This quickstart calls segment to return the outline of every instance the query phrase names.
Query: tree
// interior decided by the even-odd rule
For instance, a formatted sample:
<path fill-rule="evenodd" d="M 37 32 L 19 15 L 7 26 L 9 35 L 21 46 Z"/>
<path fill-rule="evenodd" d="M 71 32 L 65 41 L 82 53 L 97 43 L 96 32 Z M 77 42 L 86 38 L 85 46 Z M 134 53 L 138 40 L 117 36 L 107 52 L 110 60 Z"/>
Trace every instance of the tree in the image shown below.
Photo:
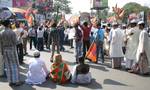
<path fill-rule="evenodd" d="M 71 7 L 69 5 L 72 3 L 70 1 L 66 0 L 54 0 L 54 12 L 58 12 L 56 13 L 61 12 L 63 12 L 67 14 L 71 13 Z"/>
<path fill-rule="evenodd" d="M 125 12 L 123 19 L 123 22 L 127 22 L 128 15 L 132 13 L 138 13 L 142 11 L 145 11 L 146 14 L 150 9 L 149 8 L 145 6 L 141 6 L 140 4 L 133 2 L 129 2 L 131 3 L 126 3 L 128 4 L 124 5 L 123 10 L 124 8 Z"/>

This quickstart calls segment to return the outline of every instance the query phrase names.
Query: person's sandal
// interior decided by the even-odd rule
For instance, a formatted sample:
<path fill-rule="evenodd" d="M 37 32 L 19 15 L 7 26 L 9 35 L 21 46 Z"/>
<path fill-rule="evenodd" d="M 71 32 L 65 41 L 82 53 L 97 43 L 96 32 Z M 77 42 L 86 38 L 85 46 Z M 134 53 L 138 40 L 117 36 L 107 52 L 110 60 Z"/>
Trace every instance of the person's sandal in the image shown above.
<path fill-rule="evenodd" d="M 21 82 L 13 83 L 9 83 L 9 86 L 13 87 L 14 86 L 20 86 L 24 84 L 24 81 L 19 81 Z"/>

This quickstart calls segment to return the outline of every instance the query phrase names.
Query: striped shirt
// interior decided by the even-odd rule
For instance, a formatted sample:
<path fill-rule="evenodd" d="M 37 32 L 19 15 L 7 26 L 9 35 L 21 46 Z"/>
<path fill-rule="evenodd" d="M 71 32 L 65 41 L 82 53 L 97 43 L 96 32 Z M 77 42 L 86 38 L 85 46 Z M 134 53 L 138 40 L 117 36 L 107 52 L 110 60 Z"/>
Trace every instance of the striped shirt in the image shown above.
<path fill-rule="evenodd" d="M 2 44 L 2 47 L 15 47 L 17 43 L 17 38 L 15 32 L 14 32 L 11 30 L 7 28 L 5 30 L 1 32 L 0 36 L 0 40 Z"/>

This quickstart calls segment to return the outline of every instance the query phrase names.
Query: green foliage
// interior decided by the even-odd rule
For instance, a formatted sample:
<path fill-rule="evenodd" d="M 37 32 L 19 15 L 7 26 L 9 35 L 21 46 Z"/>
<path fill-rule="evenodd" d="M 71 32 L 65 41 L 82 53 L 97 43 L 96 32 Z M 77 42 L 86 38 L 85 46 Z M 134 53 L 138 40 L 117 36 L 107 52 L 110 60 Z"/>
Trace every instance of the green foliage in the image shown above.
<path fill-rule="evenodd" d="M 63 12 L 67 14 L 71 13 L 71 7 L 69 5 L 72 3 L 68 0 L 54 0 L 54 12 Z"/>

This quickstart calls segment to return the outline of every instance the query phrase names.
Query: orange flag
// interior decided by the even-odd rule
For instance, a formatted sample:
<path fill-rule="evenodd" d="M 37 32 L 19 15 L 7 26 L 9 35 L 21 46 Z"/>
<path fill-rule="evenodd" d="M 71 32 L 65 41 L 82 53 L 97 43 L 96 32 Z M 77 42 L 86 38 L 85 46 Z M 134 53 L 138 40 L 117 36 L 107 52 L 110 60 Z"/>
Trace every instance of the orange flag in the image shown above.
<path fill-rule="evenodd" d="M 89 49 L 86 54 L 86 58 L 91 60 L 91 61 L 95 63 L 96 61 L 96 45 L 95 40 L 91 45 Z"/>

